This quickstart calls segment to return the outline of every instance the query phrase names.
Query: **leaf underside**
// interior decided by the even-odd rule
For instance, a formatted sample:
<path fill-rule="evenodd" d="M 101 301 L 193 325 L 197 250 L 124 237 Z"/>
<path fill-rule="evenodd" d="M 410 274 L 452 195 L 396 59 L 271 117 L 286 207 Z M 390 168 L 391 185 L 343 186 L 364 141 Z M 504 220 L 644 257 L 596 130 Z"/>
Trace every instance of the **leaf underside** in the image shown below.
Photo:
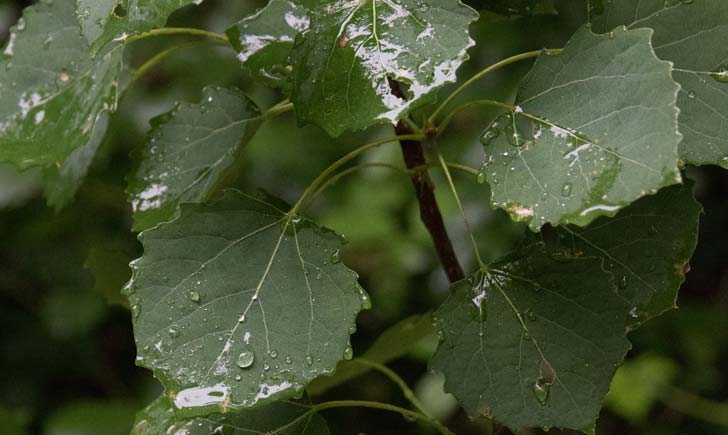
<path fill-rule="evenodd" d="M 699 211 L 688 186 L 672 186 L 651 197 L 643 198 L 611 219 L 601 218 L 587 228 L 565 227 L 536 236 L 522 249 L 453 286 L 452 293 L 435 314 L 436 326 L 443 340 L 429 365 L 446 376 L 446 389 L 457 397 L 471 416 L 487 416 L 505 424 L 515 431 L 529 427 L 558 427 L 582 430 L 593 428 L 613 374 L 629 347 L 626 330 L 674 305 L 675 296 L 684 276 L 684 266 L 695 248 Z"/>
<path fill-rule="evenodd" d="M 728 168 L 728 43 L 728 2 L 721 0 L 705 0 L 690 2 L 676 0 L 666 1 L 655 0 L 638 2 L 627 0 L 613 0 L 592 15 L 594 31 L 606 32 L 617 26 L 624 25 L 630 28 L 650 28 L 654 30 L 653 45 L 656 55 L 661 59 L 674 62 L 674 78 L 681 86 L 677 104 L 680 109 L 679 128 L 684 137 L 679 148 L 680 158 L 687 163 L 700 164 L 716 164 Z"/>
<path fill-rule="evenodd" d="M 266 201 L 231 190 L 213 205 L 182 204 L 179 217 L 140 234 L 145 251 L 144 256 L 133 263 L 133 276 L 125 290 L 131 306 L 138 352 L 137 364 L 152 369 L 182 415 L 203 415 L 208 412 L 250 407 L 301 394 L 304 385 L 320 374 L 332 372 L 339 360 L 350 355 L 349 334 L 353 331 L 355 318 L 368 297 L 356 282 L 357 275 L 337 260 L 342 238 L 299 217 L 289 223 L 287 215 Z"/>
<path fill-rule="evenodd" d="M 167 397 L 162 396 L 138 413 L 131 435 L 156 435 L 165 434 L 208 435 L 216 433 L 228 435 L 246 435 L 254 433 L 275 435 L 328 435 L 329 431 L 325 420 L 309 407 L 294 402 L 284 401 L 277 402 L 260 409 L 239 411 L 232 414 L 215 414 L 202 418 L 181 418 L 175 414 L 174 407 Z"/>
<path fill-rule="evenodd" d="M 362 129 L 376 123 L 394 122 L 428 99 L 437 88 L 456 80 L 456 70 L 468 57 L 466 50 L 474 44 L 469 36 L 468 27 L 477 17 L 477 13 L 457 0 L 376 0 L 354 1 L 339 0 L 335 2 L 322 2 L 310 12 L 312 25 L 292 54 L 294 68 L 292 98 L 300 121 L 314 123 L 335 137 L 348 130 Z M 391 93 L 389 79 L 404 84 L 408 100 L 398 98 Z"/>
<path fill-rule="evenodd" d="M 225 175 L 235 168 L 241 151 L 257 130 L 260 123 L 260 112 L 254 103 L 237 90 L 214 87 L 204 89 L 200 104 L 180 103 L 170 112 L 152 120 L 152 127 L 142 152 L 142 158 L 139 168 L 129 182 L 128 191 L 134 214 L 134 230 L 142 230 L 171 219 L 180 202 L 200 202 L 220 183 L 224 183 Z"/>
<path fill-rule="evenodd" d="M 610 35 L 595 35 L 585 26 L 574 35 L 560 54 L 541 54 L 519 91 L 514 112 L 502 115 L 484 134 L 486 160 L 483 170 L 491 186 L 493 205 L 507 210 L 514 219 L 526 221 L 534 232 L 546 223 L 585 225 L 602 215 L 613 216 L 618 210 L 645 195 L 654 193 L 660 188 L 680 181 L 677 148 L 681 137 L 677 129 L 676 97 L 679 87 L 671 78 L 669 63 L 657 59 L 651 49 L 650 31 L 617 29 Z"/>

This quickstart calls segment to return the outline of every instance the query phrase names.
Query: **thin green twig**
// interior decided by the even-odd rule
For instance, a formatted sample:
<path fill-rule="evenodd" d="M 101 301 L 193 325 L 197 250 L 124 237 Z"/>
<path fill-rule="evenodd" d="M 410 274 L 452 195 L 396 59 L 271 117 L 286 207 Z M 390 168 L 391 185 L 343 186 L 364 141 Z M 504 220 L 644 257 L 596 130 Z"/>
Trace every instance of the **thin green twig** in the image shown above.
<path fill-rule="evenodd" d="M 167 35 L 183 35 L 201 37 L 205 37 L 210 39 L 221 45 L 230 46 L 230 43 L 226 35 L 195 28 L 171 27 L 166 27 L 151 30 L 137 34 L 129 36 L 125 39 L 125 42 L 130 43 L 151 37 Z"/>
<path fill-rule="evenodd" d="M 474 75 L 451 93 L 437 108 L 428 118 L 427 125 L 433 125 L 439 115 L 452 100 L 463 91 L 484 76 L 494 71 L 516 62 L 536 57 L 543 52 L 550 54 L 557 54 L 562 50 L 558 49 L 545 49 L 518 54 L 502 60 L 486 68 Z"/>
<path fill-rule="evenodd" d="M 486 267 L 481 257 L 479 249 L 471 226 L 468 220 L 463 206 L 449 170 L 447 163 L 441 153 L 437 149 L 437 156 L 454 197 L 457 205 L 465 224 L 467 231 L 468 231 L 479 266 L 484 269 Z"/>
<path fill-rule="evenodd" d="M 368 401 L 354 400 L 341 400 L 339 401 L 332 401 L 319 403 L 312 406 L 312 411 L 317 412 L 329 409 L 352 407 L 360 407 L 384 410 L 400 414 L 411 419 L 424 421 L 437 429 L 442 435 L 455 435 L 436 420 L 433 420 L 418 412 L 410 410 L 386 403 Z"/>

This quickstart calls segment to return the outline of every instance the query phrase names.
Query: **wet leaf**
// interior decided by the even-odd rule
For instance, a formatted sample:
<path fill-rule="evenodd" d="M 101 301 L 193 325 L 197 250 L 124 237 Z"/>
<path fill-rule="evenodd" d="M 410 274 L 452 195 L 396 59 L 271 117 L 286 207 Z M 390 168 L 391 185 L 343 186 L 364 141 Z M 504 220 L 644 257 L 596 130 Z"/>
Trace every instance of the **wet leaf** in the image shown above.
<path fill-rule="evenodd" d="M 457 69 L 468 57 L 466 50 L 475 43 L 469 37 L 468 26 L 478 17 L 474 11 L 457 0 L 379 0 L 353 1 L 340 0 L 335 2 L 320 2 L 311 11 L 311 26 L 295 49 L 292 56 L 294 66 L 292 99 L 296 106 L 296 112 L 301 122 L 311 122 L 321 127 L 333 136 L 338 136 L 346 130 L 362 129 L 378 122 L 394 122 L 416 107 L 422 105 L 435 90 L 447 83 L 455 82 Z M 402 83 L 409 99 L 401 99 L 391 94 L 389 79 Z"/>
<path fill-rule="evenodd" d="M 675 103 L 679 86 L 672 80 L 670 64 L 656 59 L 650 44 L 650 31 L 617 29 L 610 35 L 595 35 L 587 28 L 582 28 L 572 38 L 560 54 L 542 53 L 519 91 L 514 112 L 502 115 L 488 130 L 492 138 L 485 147 L 488 164 L 484 172 L 491 186 L 493 204 L 508 211 L 514 219 L 528 221 L 531 229 L 536 230 L 546 223 L 585 225 L 602 215 L 613 216 L 618 210 L 643 196 L 656 192 L 659 188 L 679 182 L 677 147 L 681 137 L 676 122 L 678 112 Z"/>
<path fill-rule="evenodd" d="M 579 258 L 562 263 L 535 247 L 517 258 L 454 285 L 452 293 L 435 314 L 436 327 L 444 337 L 429 366 L 442 373 L 446 376 L 446 391 L 456 396 L 471 417 L 486 416 L 501 422 L 516 432 L 529 427 L 554 427 L 578 429 L 592 426 L 597 417 L 616 367 L 621 361 L 629 347 L 625 334 L 628 305 L 611 290 L 608 274 L 601 270 L 601 261 L 594 258 Z"/>
<path fill-rule="evenodd" d="M 100 50 L 112 41 L 124 41 L 128 36 L 137 34 L 164 26 L 170 14 L 186 5 L 193 4 L 201 4 L 203 0 L 103 0 L 99 1 L 93 0 L 79 0 L 78 9 L 85 36 L 93 47 L 94 51 Z"/>
<path fill-rule="evenodd" d="M 255 14 L 240 21 L 225 31 L 233 47 L 238 52 L 238 58 L 256 79 L 270 86 L 281 87 L 286 82 L 290 73 L 289 66 L 289 56 L 294 44 L 296 36 L 308 28 L 310 22 L 307 11 L 303 6 L 288 0 L 271 0 L 266 6 Z"/>
<path fill-rule="evenodd" d="M 170 219 L 180 202 L 200 202 L 235 170 L 242 150 L 257 130 L 261 120 L 257 106 L 237 89 L 209 87 L 204 90 L 201 102 L 194 104 L 180 103 L 170 112 L 152 120 L 152 128 L 142 152 L 141 164 L 130 180 L 128 190 L 134 213 L 134 230 L 143 230 Z"/>
<path fill-rule="evenodd" d="M 230 414 L 216 414 L 203 418 L 192 418 L 184 419 L 175 415 L 174 408 L 170 400 L 165 397 L 160 397 L 138 413 L 131 435 L 183 434 L 188 435 L 207 435 L 217 433 L 228 435 L 241 435 L 253 433 L 287 435 L 328 435 L 329 431 L 325 420 L 307 406 L 293 402 L 285 401 L 275 402 L 261 409 L 249 410 L 243 410 Z"/>
<path fill-rule="evenodd" d="M 99 132 L 94 131 L 97 119 L 116 107 L 117 89 L 123 67 L 121 46 L 111 47 L 108 51 L 92 59 L 88 52 L 89 46 L 81 35 L 75 12 L 75 2 L 71 0 L 58 0 L 53 2 L 42 2 L 26 9 L 19 23 L 13 27 L 9 40 L 3 51 L 4 59 L 0 60 L 0 148 L 0 160 L 11 162 L 22 169 L 33 166 L 62 165 L 73 151 L 85 146 L 91 147 Z"/>
<path fill-rule="evenodd" d="M 612 219 L 604 217 L 597 220 L 587 228 L 561 227 L 557 229 L 561 239 L 560 252 L 567 256 L 575 255 L 599 257 L 603 259 L 603 269 L 611 274 L 614 290 L 632 306 L 629 322 L 632 328 L 676 306 L 677 293 L 689 268 L 689 261 L 696 247 L 698 235 L 698 223 L 702 208 L 693 198 L 691 186 L 672 186 L 661 190 L 658 194 L 641 199 L 623 210 Z"/>
<path fill-rule="evenodd" d="M 357 275 L 337 261 L 332 261 L 341 245 L 341 237 L 302 218 L 288 219 L 287 215 L 268 202 L 234 191 L 227 191 L 220 200 L 212 204 L 182 204 L 179 217 L 140 234 L 146 254 L 132 264 L 133 276 L 125 291 L 129 297 L 138 352 L 137 364 L 152 369 L 181 415 L 194 416 L 260 405 L 301 394 L 306 383 L 319 375 L 332 372 L 337 362 L 350 352 L 349 335 L 357 314 L 368 301 L 368 296 L 357 284 Z"/>
<path fill-rule="evenodd" d="M 682 1 L 677 0 L 642 2 L 638 4 L 630 0 L 614 0 L 605 5 L 602 13 L 592 14 L 595 31 L 606 32 L 619 25 L 625 25 L 631 28 L 650 28 L 654 30 L 653 47 L 657 56 L 661 59 L 674 62 L 673 78 L 682 86 L 678 99 L 680 130 L 684 137 L 679 149 L 681 158 L 686 162 L 696 164 L 717 164 L 728 169 L 728 92 L 728 44 L 724 44 L 728 36 L 728 2 L 721 0 Z"/>
<path fill-rule="evenodd" d="M 613 218 L 602 217 L 586 228 L 560 227 L 532 237 L 522 248 L 454 286 L 450 296 L 435 314 L 436 325 L 442 340 L 430 366 L 446 375 L 446 390 L 457 397 L 471 416 L 487 416 L 505 424 L 515 431 L 528 427 L 560 427 L 581 430 L 593 427 L 612 376 L 629 346 L 626 337 L 627 330 L 673 306 L 677 292 L 684 278 L 683 266 L 695 248 L 700 207 L 692 197 L 691 186 L 672 186 L 632 204 Z"/>

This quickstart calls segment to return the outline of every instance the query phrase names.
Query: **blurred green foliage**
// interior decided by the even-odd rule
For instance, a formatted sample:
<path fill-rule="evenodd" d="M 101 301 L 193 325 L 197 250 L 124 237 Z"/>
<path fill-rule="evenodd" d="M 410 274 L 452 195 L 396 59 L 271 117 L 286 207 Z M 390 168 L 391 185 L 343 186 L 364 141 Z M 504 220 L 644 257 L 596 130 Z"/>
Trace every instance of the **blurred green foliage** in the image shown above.
<path fill-rule="evenodd" d="M 135 367 L 135 350 L 129 314 L 118 292 L 129 275 L 128 263 L 141 252 L 131 228 L 131 211 L 124 192 L 127 174 L 135 167 L 134 155 L 143 142 L 149 119 L 171 108 L 176 101 L 196 101 L 205 85 L 236 85 L 263 107 L 269 107 L 281 98 L 272 91 L 255 85 L 227 50 L 193 46 L 179 51 L 149 73 L 124 96 L 119 112 L 112 117 L 111 129 L 74 204 L 59 213 L 47 208 L 35 172 L 19 173 L 0 165 L 0 433 L 11 435 L 127 434 L 135 413 L 159 394 L 158 385 L 149 372 Z M 624 367 L 619 371 L 598 426 L 598 434 L 680 435 L 685 434 L 727 434 L 728 428 L 673 407 L 664 397 L 667 386 L 716 402 L 728 401 L 728 203 L 728 172 L 715 167 L 689 168 L 689 177 L 697 180 L 696 195 L 705 207 L 698 249 L 679 300 L 682 308 L 658 318 L 630 336 L 634 346 Z M 384 329 L 410 314 L 423 313 L 438 305 L 447 293 L 447 280 L 435 257 L 428 234 L 422 226 L 409 178 L 395 171 L 373 168 L 341 179 L 314 202 L 306 213 L 349 238 L 342 260 L 361 274 L 362 285 L 371 293 L 375 309 L 361 314 L 353 341 L 356 353 L 363 353 Z M 388 134 L 386 127 L 333 140 L 314 127 L 295 128 L 294 116 L 286 115 L 265 124 L 248 147 L 239 187 L 250 191 L 256 185 L 291 202 L 332 161 L 373 136 Z M 506 56 L 546 46 L 560 47 L 580 21 L 579 14 L 557 1 L 559 13 L 503 18 L 485 11 L 471 31 L 479 43 L 458 76 L 463 78 Z M 457 183 L 486 262 L 514 248 L 525 234 L 525 226 L 512 223 L 504 213 L 489 208 L 487 186 L 475 183 L 471 176 L 456 174 Z M 437 340 L 433 338 L 391 365 L 410 385 L 414 385 L 423 402 L 458 434 L 492 433 L 494 429 L 488 421 L 469 421 L 441 391 L 442 380 L 426 372 L 425 363 Z M 393 415 L 372 414 L 371 410 L 347 409 L 326 413 L 334 434 L 415 434 L 430 430 Z M 496 114 L 485 108 L 459 114 L 449 129 L 447 159 L 479 167 L 481 155 L 478 133 Z M 211 0 L 198 7 L 181 9 L 169 23 L 220 31 L 263 5 L 262 1 L 231 2 Z M 327 392 L 323 399 L 358 398 L 406 404 L 397 391 L 378 374 L 366 374 Z M 522 63 L 505 68 L 473 86 L 462 98 L 510 98 L 529 65 Z M 466 270 L 473 265 L 465 228 L 448 191 L 441 187 L 436 193 L 456 249 Z M 173 42 L 161 37 L 135 46 L 127 54 L 129 63 L 137 66 Z M 1 0 L 0 5 L 0 42 L 27 1 Z M 390 146 L 367 155 L 364 162 L 383 162 L 403 167 L 398 149 Z M 436 184 L 443 187 L 442 174 L 432 170 Z"/>

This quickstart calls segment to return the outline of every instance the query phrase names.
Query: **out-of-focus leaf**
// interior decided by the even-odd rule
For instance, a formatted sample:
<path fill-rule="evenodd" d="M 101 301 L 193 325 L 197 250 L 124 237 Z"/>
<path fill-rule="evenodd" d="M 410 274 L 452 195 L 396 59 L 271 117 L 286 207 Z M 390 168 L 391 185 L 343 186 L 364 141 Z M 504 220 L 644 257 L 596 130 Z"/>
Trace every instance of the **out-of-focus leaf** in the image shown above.
<path fill-rule="evenodd" d="M 469 36 L 468 26 L 477 18 L 477 13 L 457 0 L 430 0 L 350 1 L 340 0 L 335 2 L 321 1 L 311 11 L 311 25 L 292 55 L 294 67 L 292 99 L 296 106 L 296 114 L 302 122 L 311 122 L 321 127 L 333 136 L 338 136 L 346 130 L 362 129 L 378 122 L 395 122 L 414 108 L 423 104 L 436 89 L 455 80 L 458 67 L 468 58 L 467 51 L 474 43 Z M 389 80 L 402 83 L 406 88 L 407 100 L 399 98 L 391 93 Z"/>
<path fill-rule="evenodd" d="M 72 403 L 65 406 L 53 414 L 44 425 L 43 435 L 128 435 L 133 424 L 136 405 L 134 403 L 115 401 L 87 401 Z"/>
<path fill-rule="evenodd" d="M 220 200 L 212 204 L 182 204 L 179 217 L 140 234 L 145 251 L 144 256 L 132 264 L 133 276 L 126 290 L 132 310 L 139 365 L 152 369 L 181 414 L 194 416 L 216 411 L 250 407 L 301 394 L 306 383 L 319 375 L 332 372 L 340 359 L 352 357 L 349 339 L 357 313 L 368 304 L 368 297 L 357 283 L 357 275 L 339 261 L 340 237 L 299 217 L 292 218 L 268 202 L 233 191 L 227 191 Z"/>
<path fill-rule="evenodd" d="M 596 8 L 591 16 L 595 31 L 607 32 L 622 24 L 630 28 L 653 28 L 653 47 L 657 56 L 661 59 L 673 62 L 673 76 L 681 86 L 677 104 L 680 109 L 679 128 L 684 137 L 679 148 L 681 158 L 687 163 L 700 164 L 716 164 L 728 169 L 728 74 L 728 46 L 725 42 L 728 38 L 728 2 L 721 0 L 683 1 L 679 0 L 638 2 L 630 0 L 615 0 L 604 4 L 602 8 Z"/>
<path fill-rule="evenodd" d="M 115 108 L 118 82 L 123 67 L 121 46 L 115 46 L 93 59 L 89 54 L 88 45 L 80 33 L 73 0 L 57 0 L 52 2 L 42 2 L 26 9 L 19 21 L 13 28 L 8 42 L 3 51 L 4 57 L 0 62 L 0 160 L 11 162 L 22 169 L 34 166 L 59 165 L 75 150 L 92 142 L 96 134 L 91 135 L 98 117 Z"/>
<path fill-rule="evenodd" d="M 372 346 L 363 354 L 361 358 L 383 364 L 404 356 L 423 340 L 434 333 L 431 313 L 420 315 L 415 315 L 401 321 L 382 333 Z M 351 361 L 343 361 L 338 364 L 336 371 L 332 376 L 321 376 L 307 386 L 307 391 L 313 395 L 319 395 L 328 390 L 344 383 L 370 370 L 370 367 L 357 363 L 355 359 Z"/>
<path fill-rule="evenodd" d="M 282 401 L 272 403 L 262 408 L 253 410 L 242 410 L 228 414 L 215 414 L 202 418 L 192 418 L 184 419 L 177 416 L 173 404 L 165 397 L 160 397 L 137 415 L 131 435 L 150 435 L 173 434 L 198 435 L 221 434 L 232 435 L 265 434 L 292 435 L 328 435 L 329 431 L 325 420 L 309 407 L 294 402 Z"/>
<path fill-rule="evenodd" d="M 519 91 L 514 112 L 502 115 L 483 135 L 487 160 L 483 170 L 490 184 L 493 204 L 508 211 L 514 219 L 527 221 L 534 231 L 546 223 L 585 225 L 602 215 L 612 216 L 619 210 L 637 199 L 681 180 L 678 164 L 677 146 L 681 138 L 676 123 L 678 112 L 675 104 L 679 87 L 672 79 L 670 63 L 657 59 L 651 48 L 650 31 L 617 29 L 610 35 L 595 35 L 587 28 L 583 28 L 574 35 L 560 54 L 542 53 Z"/>
<path fill-rule="evenodd" d="M 98 246 L 91 250 L 85 262 L 85 267 L 89 269 L 93 275 L 95 282 L 94 287 L 97 292 L 105 297 L 108 303 L 126 306 L 127 302 L 121 293 L 121 290 L 128 281 L 131 273 L 128 266 L 133 259 L 129 254 L 117 249 L 109 249 L 104 246 Z"/>
<path fill-rule="evenodd" d="M 99 294 L 84 290 L 75 289 L 73 290 L 58 290 L 47 296 L 40 309 L 40 315 L 47 328 L 50 335 L 60 341 L 87 334 L 105 314 L 106 306 Z"/>
<path fill-rule="evenodd" d="M 152 120 L 152 128 L 144 148 L 140 167 L 130 181 L 128 190 L 135 216 L 134 230 L 144 230 L 171 218 L 180 202 L 201 202 L 214 188 L 225 181 L 226 174 L 238 168 L 241 151 L 256 131 L 261 119 L 258 107 L 238 90 L 213 87 L 204 89 L 201 102 L 196 104 L 180 103 L 172 111 Z"/>
<path fill-rule="evenodd" d="M 667 358 L 656 355 L 646 354 L 624 363 L 617 371 L 612 382 L 605 404 L 609 408 L 623 417 L 633 422 L 637 423 L 645 420 L 650 410 L 664 392 L 665 387 L 669 386 L 678 369 L 673 361 Z"/>
<path fill-rule="evenodd" d="M 2 428 L 3 432 L 12 435 L 27 435 L 27 428 L 29 421 L 29 416 L 26 412 L 8 409 L 0 406 L 0 428 Z"/>
<path fill-rule="evenodd" d="M 310 23 L 307 10 L 302 6 L 289 0 L 271 0 L 266 7 L 262 9 L 255 14 L 240 21 L 225 31 L 233 47 L 238 53 L 238 58 L 256 79 L 270 86 L 283 86 L 289 75 L 289 56 L 294 44 L 294 40 L 298 34 L 306 30 Z"/>
<path fill-rule="evenodd" d="M 31 170 L 23 172 L 18 172 L 12 165 L 0 164 L 0 209 L 19 205 L 32 196 L 35 192 L 39 190 L 41 178 L 38 171 Z"/>

